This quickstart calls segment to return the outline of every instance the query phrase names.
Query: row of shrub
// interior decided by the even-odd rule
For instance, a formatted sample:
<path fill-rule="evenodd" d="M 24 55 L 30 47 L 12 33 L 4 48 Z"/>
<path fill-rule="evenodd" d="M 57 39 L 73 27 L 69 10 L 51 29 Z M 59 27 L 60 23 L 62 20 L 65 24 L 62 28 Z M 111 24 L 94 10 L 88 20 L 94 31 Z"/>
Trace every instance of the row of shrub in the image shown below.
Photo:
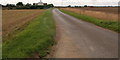
<path fill-rule="evenodd" d="M 50 5 L 35 5 L 27 6 L 17 7 L 14 9 L 46 9 L 55 7 L 51 5 L 53 4 L 48 4 Z"/>
<path fill-rule="evenodd" d="M 26 4 L 21 3 L 23 2 L 19 2 L 15 5 L 16 4 L 12 4 L 2 5 L 3 9 L 45 9 L 54 7 L 54 5 L 53 4 L 43 5 L 33 5 L 28 3 Z"/>

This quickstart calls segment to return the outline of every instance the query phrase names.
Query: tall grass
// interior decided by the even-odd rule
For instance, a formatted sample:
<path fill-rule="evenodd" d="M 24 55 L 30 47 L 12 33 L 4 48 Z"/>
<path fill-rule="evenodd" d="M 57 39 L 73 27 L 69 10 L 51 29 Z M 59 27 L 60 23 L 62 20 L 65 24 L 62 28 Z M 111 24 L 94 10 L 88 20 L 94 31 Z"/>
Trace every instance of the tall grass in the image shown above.
<path fill-rule="evenodd" d="M 3 58 L 28 58 L 34 56 L 34 54 L 37 54 L 35 53 L 39 54 L 40 58 L 41 57 L 47 56 L 46 55 L 49 50 L 49 47 L 53 45 L 54 43 L 55 27 L 54 22 L 52 16 L 51 9 L 50 9 L 45 12 L 43 13 L 45 14 L 40 15 L 29 24 L 24 30 L 17 34 L 16 35 L 16 36 L 3 44 Z"/>
<path fill-rule="evenodd" d="M 70 15 L 79 19 L 81 19 L 85 21 L 90 22 L 98 26 L 112 30 L 118 32 L 120 32 L 119 26 L 120 28 L 120 22 L 110 21 L 105 20 L 101 20 L 96 18 L 84 15 L 76 13 L 66 10 L 60 9 L 61 12 L 62 10 L 62 12 Z"/>

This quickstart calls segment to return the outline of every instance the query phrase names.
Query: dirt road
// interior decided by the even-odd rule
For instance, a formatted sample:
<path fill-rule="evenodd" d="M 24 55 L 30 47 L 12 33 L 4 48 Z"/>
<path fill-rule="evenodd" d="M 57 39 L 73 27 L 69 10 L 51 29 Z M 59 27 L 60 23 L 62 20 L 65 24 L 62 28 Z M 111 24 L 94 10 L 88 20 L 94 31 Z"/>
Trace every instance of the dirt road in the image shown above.
<path fill-rule="evenodd" d="M 95 24 L 93 24 L 79 20 L 73 17 L 68 15 L 61 12 L 57 9 L 54 9 L 53 12 L 54 18 L 56 22 L 57 30 L 57 39 L 56 39 L 58 43 L 57 44 L 55 50 L 55 52 L 53 56 L 55 58 L 116 58 L 118 55 L 118 34 L 114 32 L 104 29 L 94 25 Z"/>

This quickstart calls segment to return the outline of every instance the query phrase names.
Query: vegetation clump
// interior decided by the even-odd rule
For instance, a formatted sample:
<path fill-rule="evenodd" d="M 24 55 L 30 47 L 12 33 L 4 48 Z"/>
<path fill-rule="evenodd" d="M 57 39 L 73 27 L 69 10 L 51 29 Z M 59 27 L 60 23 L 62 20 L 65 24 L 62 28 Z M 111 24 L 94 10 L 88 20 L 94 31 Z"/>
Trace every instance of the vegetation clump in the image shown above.
<path fill-rule="evenodd" d="M 25 4 L 21 3 L 23 2 L 19 2 L 15 5 L 16 4 L 8 4 L 4 6 L 5 5 L 2 5 L 3 9 L 44 9 L 53 8 L 55 6 L 53 4 L 43 5 L 33 5 L 29 3 Z"/>

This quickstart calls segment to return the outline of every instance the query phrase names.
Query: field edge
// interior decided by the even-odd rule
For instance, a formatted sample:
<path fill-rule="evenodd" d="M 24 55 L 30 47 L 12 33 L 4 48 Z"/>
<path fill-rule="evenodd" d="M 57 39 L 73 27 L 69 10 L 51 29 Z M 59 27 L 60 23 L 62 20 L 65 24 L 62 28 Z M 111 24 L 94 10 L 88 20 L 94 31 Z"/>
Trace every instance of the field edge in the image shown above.
<path fill-rule="evenodd" d="M 60 11 L 64 13 L 74 17 L 80 19 L 84 21 L 89 22 L 101 27 L 114 31 L 119 33 L 120 31 L 119 27 L 120 27 L 120 25 L 118 24 L 120 24 L 119 20 L 118 22 L 113 21 L 109 21 L 98 19 L 94 17 L 87 16 L 82 14 L 80 14 L 66 10 L 62 9 L 59 9 Z"/>
<path fill-rule="evenodd" d="M 43 13 L 43 14 L 38 16 L 37 18 L 33 19 L 31 23 L 22 31 L 20 33 L 16 34 L 16 36 L 9 41 L 5 42 L 3 45 L 3 59 L 6 58 L 32 58 L 30 57 L 34 58 L 38 57 L 40 58 L 44 57 L 49 53 L 50 47 L 54 45 L 54 37 L 56 32 L 55 31 L 55 26 L 52 15 L 52 9 L 48 9 L 48 10 Z"/>

